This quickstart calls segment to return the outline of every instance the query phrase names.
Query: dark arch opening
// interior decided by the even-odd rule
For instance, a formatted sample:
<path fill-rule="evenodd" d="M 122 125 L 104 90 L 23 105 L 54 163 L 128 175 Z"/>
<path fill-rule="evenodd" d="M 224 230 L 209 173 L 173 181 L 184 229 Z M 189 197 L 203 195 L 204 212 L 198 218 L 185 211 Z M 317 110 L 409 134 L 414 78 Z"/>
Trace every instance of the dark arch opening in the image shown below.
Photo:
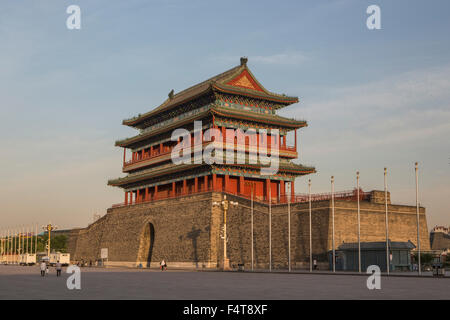
<path fill-rule="evenodd" d="M 154 225 L 151 223 L 147 223 L 145 227 L 144 228 L 140 243 L 139 258 L 139 260 L 146 263 L 146 267 L 151 267 L 153 248 L 154 244 L 155 232 Z"/>

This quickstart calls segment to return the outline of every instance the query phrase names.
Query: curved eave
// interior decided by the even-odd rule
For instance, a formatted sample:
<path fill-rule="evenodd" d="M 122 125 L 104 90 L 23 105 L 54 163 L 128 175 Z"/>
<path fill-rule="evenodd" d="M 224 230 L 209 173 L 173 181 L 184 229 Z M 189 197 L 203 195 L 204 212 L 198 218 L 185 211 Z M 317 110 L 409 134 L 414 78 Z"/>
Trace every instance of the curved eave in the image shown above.
<path fill-rule="evenodd" d="M 157 171 L 147 172 L 147 173 L 131 177 L 127 176 L 122 178 L 113 179 L 108 181 L 108 185 L 113 186 L 121 187 L 126 185 L 153 178 L 185 170 L 187 170 L 199 167 L 204 166 L 204 164 L 182 164 L 180 165 L 175 165 L 172 167 Z"/>
<path fill-rule="evenodd" d="M 248 112 L 246 113 L 237 111 L 230 109 L 224 110 L 223 108 L 213 107 L 211 109 L 212 113 L 219 115 L 223 117 L 230 117 L 235 119 L 246 120 L 263 123 L 281 126 L 291 128 L 298 128 L 307 127 L 307 121 L 300 121 L 284 118 L 278 116 L 274 116 L 273 119 L 267 119 L 262 116 L 257 114 L 253 115 L 252 113 Z"/>
<path fill-rule="evenodd" d="M 220 92 L 232 94 L 242 95 L 263 100 L 266 100 L 283 104 L 288 105 L 299 102 L 298 97 L 292 97 L 275 94 L 261 92 L 259 91 L 251 90 L 233 86 L 225 85 L 215 83 L 212 85 L 213 89 L 214 89 Z"/>
<path fill-rule="evenodd" d="M 115 142 L 115 146 L 124 147 L 128 147 L 133 144 L 141 141 L 146 139 L 150 137 L 161 133 L 171 129 L 175 127 L 175 128 L 186 123 L 190 123 L 200 118 L 202 118 L 206 116 L 212 112 L 208 108 L 208 110 L 188 118 L 184 119 L 179 122 L 176 122 L 166 127 L 163 127 L 156 130 L 155 131 L 140 135 L 135 136 L 127 139 L 121 140 L 119 140 Z"/>
<path fill-rule="evenodd" d="M 171 105 L 172 99 L 167 100 L 161 105 L 150 111 L 138 117 L 130 119 L 123 120 L 122 123 L 124 125 L 134 127 L 138 127 L 139 124 L 145 121 L 155 115 L 161 112 L 165 112 L 177 107 L 178 106 L 189 101 L 197 98 L 211 91 L 211 85 L 207 85 L 204 89 L 193 95 L 188 96 L 184 99 L 177 101 Z"/>
<path fill-rule="evenodd" d="M 280 166 L 279 171 L 301 175 L 311 174 L 316 172 L 315 168 L 311 167 L 306 167 L 300 166 L 294 167 L 288 166 L 286 167 L 281 167 Z M 232 166 L 244 168 L 250 168 L 260 170 L 262 167 L 259 165 L 245 164 L 225 164 L 222 166 Z"/>
<path fill-rule="evenodd" d="M 185 119 L 180 122 L 176 122 L 169 126 L 160 128 L 152 132 L 145 134 L 139 135 L 123 140 L 119 140 L 115 142 L 115 146 L 124 147 L 128 147 L 133 144 L 139 142 L 157 134 L 161 133 L 184 124 L 189 123 L 197 119 L 202 118 L 206 116 L 211 113 L 225 117 L 230 117 L 235 119 L 246 120 L 255 122 L 259 122 L 267 124 L 277 125 L 282 127 L 293 128 L 300 128 L 308 126 L 306 121 L 300 121 L 282 118 L 278 116 L 274 116 L 274 119 L 266 119 L 262 117 L 262 115 L 248 113 L 244 113 L 233 110 L 222 110 L 222 108 L 214 107 L 208 110 L 189 118 Z"/>

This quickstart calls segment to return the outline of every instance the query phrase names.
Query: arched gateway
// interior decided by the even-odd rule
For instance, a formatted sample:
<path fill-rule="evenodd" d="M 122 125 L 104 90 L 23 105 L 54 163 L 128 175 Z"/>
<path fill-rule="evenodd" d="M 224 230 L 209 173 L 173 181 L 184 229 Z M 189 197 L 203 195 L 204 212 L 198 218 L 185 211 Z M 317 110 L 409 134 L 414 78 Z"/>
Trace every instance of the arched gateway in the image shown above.
<path fill-rule="evenodd" d="M 155 229 L 153 224 L 149 222 L 145 224 L 141 232 L 139 249 L 138 253 L 137 264 L 142 264 L 142 266 L 149 267 L 151 266 L 153 249 L 154 242 L 155 236 Z"/>

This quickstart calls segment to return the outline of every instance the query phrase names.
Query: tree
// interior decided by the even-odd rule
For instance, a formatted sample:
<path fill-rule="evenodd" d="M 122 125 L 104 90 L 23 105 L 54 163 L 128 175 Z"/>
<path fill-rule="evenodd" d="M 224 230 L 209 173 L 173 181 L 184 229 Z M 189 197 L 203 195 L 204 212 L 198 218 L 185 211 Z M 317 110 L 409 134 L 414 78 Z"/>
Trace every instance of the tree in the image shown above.
<path fill-rule="evenodd" d="M 425 253 L 421 252 L 421 264 L 422 266 L 431 265 L 433 261 L 434 255 L 430 253 Z M 417 263 L 418 263 L 418 254 L 416 251 L 413 255 L 414 262 Z"/>
<path fill-rule="evenodd" d="M 63 253 L 67 252 L 67 239 L 68 239 L 66 235 L 55 235 L 51 237 L 51 252 L 56 251 L 63 252 Z M 46 235 L 40 236 L 38 236 L 37 247 L 37 251 L 40 252 L 46 252 L 47 250 L 46 246 L 48 242 L 48 235 L 44 234 Z"/>

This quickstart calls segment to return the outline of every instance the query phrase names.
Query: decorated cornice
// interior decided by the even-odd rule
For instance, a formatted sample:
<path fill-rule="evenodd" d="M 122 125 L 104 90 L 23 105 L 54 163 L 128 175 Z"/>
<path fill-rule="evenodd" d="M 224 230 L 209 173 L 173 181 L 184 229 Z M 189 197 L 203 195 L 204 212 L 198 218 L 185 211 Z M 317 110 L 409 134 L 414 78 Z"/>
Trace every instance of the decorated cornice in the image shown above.
<path fill-rule="evenodd" d="M 173 130 L 191 122 L 208 117 L 214 114 L 222 117 L 223 118 L 231 118 L 240 120 L 243 125 L 246 119 L 247 123 L 246 127 L 251 128 L 258 128 L 258 125 L 252 125 L 248 121 L 252 121 L 256 124 L 260 123 L 261 124 L 271 125 L 275 128 L 278 127 L 282 129 L 287 128 L 293 129 L 307 126 L 307 122 L 302 120 L 296 120 L 287 118 L 272 114 L 262 114 L 254 112 L 246 112 L 245 110 L 241 110 L 213 105 L 209 105 L 189 112 L 185 116 L 175 118 L 171 121 L 166 122 L 162 125 L 158 125 L 154 127 L 144 130 L 138 135 L 122 140 L 116 141 L 115 146 L 128 147 L 136 143 L 157 135 Z M 285 134 L 286 130 L 280 130 Z M 259 126 L 261 128 L 268 126 Z"/>
<path fill-rule="evenodd" d="M 155 109 L 141 115 L 123 121 L 124 125 L 136 127 L 141 127 L 146 120 L 157 115 L 168 111 L 192 100 L 211 92 L 225 93 L 244 96 L 257 99 L 270 101 L 279 104 L 274 107 L 277 109 L 298 102 L 298 98 L 287 96 L 283 94 L 278 94 L 271 92 L 264 88 L 254 76 L 248 67 L 246 62 L 243 64 L 241 59 L 241 64 L 231 69 L 182 91 L 176 94 L 172 90 L 169 94 L 169 98 Z"/>

